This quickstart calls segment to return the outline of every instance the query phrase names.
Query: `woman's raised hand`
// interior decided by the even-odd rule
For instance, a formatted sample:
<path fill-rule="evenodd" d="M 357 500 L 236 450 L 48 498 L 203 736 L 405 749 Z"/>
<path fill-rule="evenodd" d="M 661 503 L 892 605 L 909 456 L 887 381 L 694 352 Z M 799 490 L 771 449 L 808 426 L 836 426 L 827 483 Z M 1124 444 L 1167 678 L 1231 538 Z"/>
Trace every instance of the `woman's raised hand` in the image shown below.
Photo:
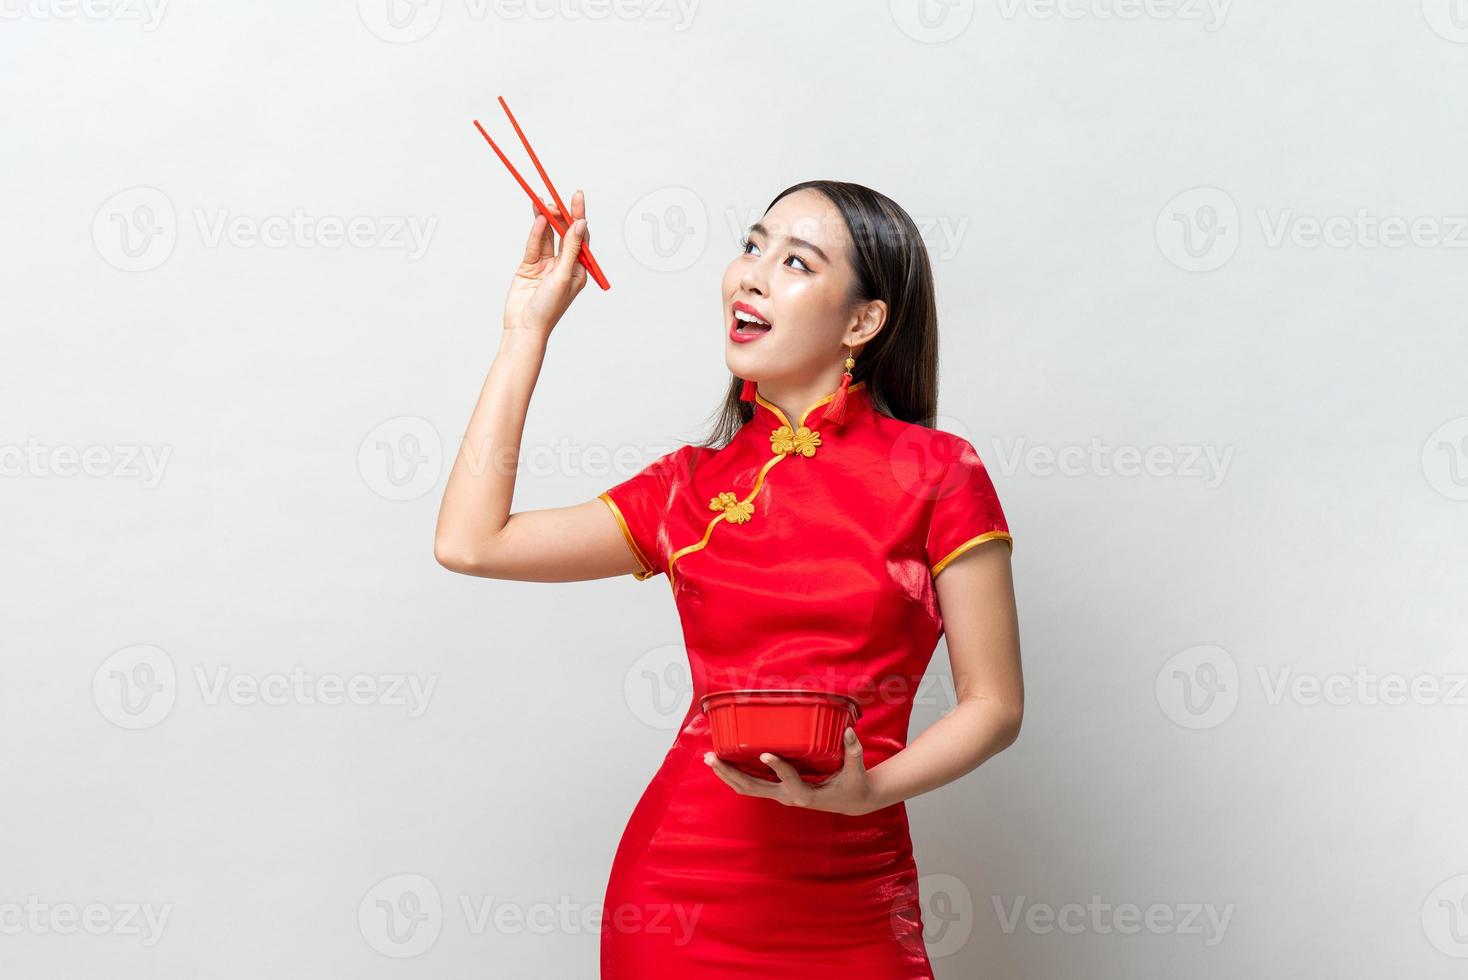
<path fill-rule="evenodd" d="M 524 329 L 546 337 L 588 281 L 587 269 L 577 260 L 582 246 L 590 240 L 585 218 L 585 199 L 582 191 L 578 190 L 571 197 L 569 219 L 546 201 L 546 209 L 571 222 L 557 255 L 555 249 L 555 232 L 549 221 L 532 205 L 534 218 L 521 262 L 513 278 L 506 302 L 504 326 L 507 331 Z"/>

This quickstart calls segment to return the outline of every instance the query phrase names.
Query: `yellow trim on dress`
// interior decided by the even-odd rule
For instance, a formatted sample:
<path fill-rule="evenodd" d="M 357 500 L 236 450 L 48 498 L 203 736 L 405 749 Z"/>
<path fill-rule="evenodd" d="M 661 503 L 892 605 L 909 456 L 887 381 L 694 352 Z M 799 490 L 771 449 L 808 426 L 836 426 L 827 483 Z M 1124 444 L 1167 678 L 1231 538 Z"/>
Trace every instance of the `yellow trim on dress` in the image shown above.
<path fill-rule="evenodd" d="M 755 397 L 756 401 L 772 411 L 782 422 L 785 426 L 794 429 L 798 427 L 793 426 L 780 408 L 760 395 L 756 388 Z M 814 409 L 833 400 L 837 392 L 833 392 L 808 406 L 801 415 L 800 426 L 804 425 L 806 419 Z M 848 392 L 866 387 L 867 381 L 852 383 L 848 388 Z"/>
<path fill-rule="evenodd" d="M 959 545 L 933 566 L 930 574 L 935 577 L 951 562 L 965 552 L 978 545 L 990 540 L 1003 540 L 1008 544 L 1011 554 L 1013 550 L 1013 538 L 1008 532 L 1000 531 L 991 531 L 971 538 Z"/>
<path fill-rule="evenodd" d="M 799 426 L 793 426 L 780 408 L 767 400 L 756 390 L 755 399 L 775 414 L 784 424 L 771 432 L 771 449 L 775 454 L 760 470 L 753 488 L 748 496 L 730 506 L 726 500 L 733 495 L 726 491 L 709 501 L 712 510 L 722 498 L 727 502 L 717 505 L 724 510 L 709 521 L 700 540 L 671 553 L 668 558 L 668 578 L 671 588 L 674 582 L 674 563 L 683 556 L 700 550 L 707 545 L 715 525 L 727 518 L 743 517 L 734 523 L 745 523 L 754 515 L 752 501 L 759 492 L 770 469 L 781 460 L 794 452 L 811 458 L 820 444 L 819 433 L 806 428 L 805 422 L 814 410 L 836 398 L 834 392 L 812 403 L 801 413 Z M 866 386 L 866 380 L 848 386 L 848 392 Z"/>
<path fill-rule="evenodd" d="M 598 499 L 605 501 L 618 522 L 625 540 L 634 556 L 643 569 L 631 573 L 637 581 L 642 581 L 657 573 L 657 569 L 648 562 L 638 546 L 620 509 L 608 493 L 604 492 L 598 495 Z"/>

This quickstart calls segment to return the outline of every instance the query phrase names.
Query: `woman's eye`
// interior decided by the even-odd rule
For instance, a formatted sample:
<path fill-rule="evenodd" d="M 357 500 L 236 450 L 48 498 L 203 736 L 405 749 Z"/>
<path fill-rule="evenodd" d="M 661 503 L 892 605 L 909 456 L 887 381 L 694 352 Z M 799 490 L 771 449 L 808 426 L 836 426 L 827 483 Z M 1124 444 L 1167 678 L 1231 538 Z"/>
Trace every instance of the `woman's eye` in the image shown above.
<path fill-rule="evenodd" d="M 741 252 L 748 255 L 750 248 L 759 248 L 750 238 L 745 237 L 740 240 Z M 804 259 L 799 256 L 792 253 L 787 259 L 793 259 L 801 263 L 802 271 L 812 271 Z"/>

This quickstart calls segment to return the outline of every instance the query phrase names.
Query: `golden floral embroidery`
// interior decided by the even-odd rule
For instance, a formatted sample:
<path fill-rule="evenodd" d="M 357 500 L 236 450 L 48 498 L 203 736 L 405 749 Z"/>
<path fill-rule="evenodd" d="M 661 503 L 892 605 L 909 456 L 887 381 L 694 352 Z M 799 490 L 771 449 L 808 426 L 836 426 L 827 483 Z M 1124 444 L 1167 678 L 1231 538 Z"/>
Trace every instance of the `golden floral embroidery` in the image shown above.
<path fill-rule="evenodd" d="M 782 425 L 771 433 L 770 437 L 772 452 L 782 455 L 797 453 L 806 457 L 813 457 L 817 448 L 821 443 L 819 433 L 803 425 L 793 432 L 788 425 Z"/>
<path fill-rule="evenodd" d="M 709 510 L 723 510 L 726 521 L 736 524 L 741 524 L 750 520 L 754 510 L 752 502 L 746 501 L 740 501 L 734 493 L 725 491 L 710 499 L 709 504 Z"/>

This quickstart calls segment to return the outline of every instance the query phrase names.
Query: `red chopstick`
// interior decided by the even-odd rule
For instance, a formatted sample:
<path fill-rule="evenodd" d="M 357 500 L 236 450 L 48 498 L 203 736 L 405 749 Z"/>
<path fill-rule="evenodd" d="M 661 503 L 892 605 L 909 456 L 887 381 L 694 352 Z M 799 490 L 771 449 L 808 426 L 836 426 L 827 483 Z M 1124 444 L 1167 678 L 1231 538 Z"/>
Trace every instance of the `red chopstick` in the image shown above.
<path fill-rule="evenodd" d="M 558 216 L 547 209 L 541 200 L 481 125 L 476 118 L 474 125 L 530 198 L 539 212 L 544 215 L 563 240 L 569 229 Z M 569 217 L 570 211 L 561 198 L 503 98 L 499 96 L 499 101 L 538 172 L 548 188 L 560 212 Z M 584 241 L 578 253 L 578 260 L 603 290 L 609 290 L 609 283 Z"/>

